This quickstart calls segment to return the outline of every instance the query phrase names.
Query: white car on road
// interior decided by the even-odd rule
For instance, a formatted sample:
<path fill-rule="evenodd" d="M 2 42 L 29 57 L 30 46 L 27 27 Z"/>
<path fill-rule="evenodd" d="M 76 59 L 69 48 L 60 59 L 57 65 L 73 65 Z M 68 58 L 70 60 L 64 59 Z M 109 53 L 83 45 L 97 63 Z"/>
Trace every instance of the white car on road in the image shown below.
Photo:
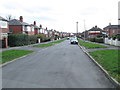
<path fill-rule="evenodd" d="M 78 44 L 78 40 L 74 38 L 71 38 L 70 41 L 71 44 Z"/>

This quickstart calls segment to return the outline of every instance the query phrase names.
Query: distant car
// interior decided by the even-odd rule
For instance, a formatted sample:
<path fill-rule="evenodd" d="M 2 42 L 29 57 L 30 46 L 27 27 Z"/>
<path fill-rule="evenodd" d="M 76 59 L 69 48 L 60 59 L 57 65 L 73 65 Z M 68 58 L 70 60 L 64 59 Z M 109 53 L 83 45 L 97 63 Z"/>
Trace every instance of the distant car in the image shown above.
<path fill-rule="evenodd" d="M 67 41 L 68 40 L 71 38 L 67 37 Z"/>
<path fill-rule="evenodd" d="M 71 44 L 78 44 L 78 40 L 74 38 L 71 38 L 70 41 Z"/>

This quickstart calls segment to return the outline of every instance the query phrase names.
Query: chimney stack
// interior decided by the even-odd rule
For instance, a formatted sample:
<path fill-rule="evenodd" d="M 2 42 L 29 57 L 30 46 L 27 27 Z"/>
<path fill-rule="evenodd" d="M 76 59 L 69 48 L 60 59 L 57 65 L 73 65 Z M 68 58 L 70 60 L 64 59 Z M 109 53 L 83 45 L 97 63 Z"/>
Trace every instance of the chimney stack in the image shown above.
<path fill-rule="evenodd" d="M 42 25 L 40 25 L 40 28 L 42 28 Z"/>
<path fill-rule="evenodd" d="M 20 22 L 23 22 L 23 17 L 21 15 L 19 19 L 20 19 Z"/>
<path fill-rule="evenodd" d="M 97 28 L 97 25 L 94 27 Z"/>
<path fill-rule="evenodd" d="M 109 26 L 111 26 L 111 23 L 109 23 Z"/>
<path fill-rule="evenodd" d="M 34 21 L 34 25 L 36 25 L 36 21 Z"/>

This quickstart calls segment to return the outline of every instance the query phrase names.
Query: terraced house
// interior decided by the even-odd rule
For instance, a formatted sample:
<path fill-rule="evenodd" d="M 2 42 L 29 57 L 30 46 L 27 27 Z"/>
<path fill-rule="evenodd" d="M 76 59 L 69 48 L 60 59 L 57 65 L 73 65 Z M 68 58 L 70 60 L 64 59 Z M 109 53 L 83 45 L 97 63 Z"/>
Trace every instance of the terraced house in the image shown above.
<path fill-rule="evenodd" d="M 36 35 L 40 33 L 40 26 L 39 28 L 36 24 L 36 22 L 35 20 L 33 24 L 30 25 L 34 26 L 32 28 L 34 32 L 35 36 Z"/>
<path fill-rule="evenodd" d="M 7 20 L 0 16 L 0 48 L 3 48 L 1 47 L 6 48 L 8 47 L 8 35 L 9 31 L 8 22 Z"/>
<path fill-rule="evenodd" d="M 10 21 L 9 22 L 9 28 L 11 33 L 14 34 L 23 34 L 34 35 L 35 34 L 34 30 L 34 26 L 29 24 L 25 22 L 23 22 L 23 18 L 21 15 L 19 19 L 20 20 L 14 19 Z"/>

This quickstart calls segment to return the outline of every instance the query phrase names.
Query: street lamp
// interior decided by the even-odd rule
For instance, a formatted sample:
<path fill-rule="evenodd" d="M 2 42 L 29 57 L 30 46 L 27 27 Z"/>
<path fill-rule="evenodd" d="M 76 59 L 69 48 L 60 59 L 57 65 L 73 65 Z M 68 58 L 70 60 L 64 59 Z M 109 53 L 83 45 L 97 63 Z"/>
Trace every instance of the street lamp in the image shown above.
<path fill-rule="evenodd" d="M 84 30 L 85 28 L 84 35 L 84 41 L 86 37 L 86 30 L 85 23 L 85 19 L 84 21 Z"/>
<path fill-rule="evenodd" d="M 78 22 L 76 22 L 76 36 L 78 36 Z"/>

